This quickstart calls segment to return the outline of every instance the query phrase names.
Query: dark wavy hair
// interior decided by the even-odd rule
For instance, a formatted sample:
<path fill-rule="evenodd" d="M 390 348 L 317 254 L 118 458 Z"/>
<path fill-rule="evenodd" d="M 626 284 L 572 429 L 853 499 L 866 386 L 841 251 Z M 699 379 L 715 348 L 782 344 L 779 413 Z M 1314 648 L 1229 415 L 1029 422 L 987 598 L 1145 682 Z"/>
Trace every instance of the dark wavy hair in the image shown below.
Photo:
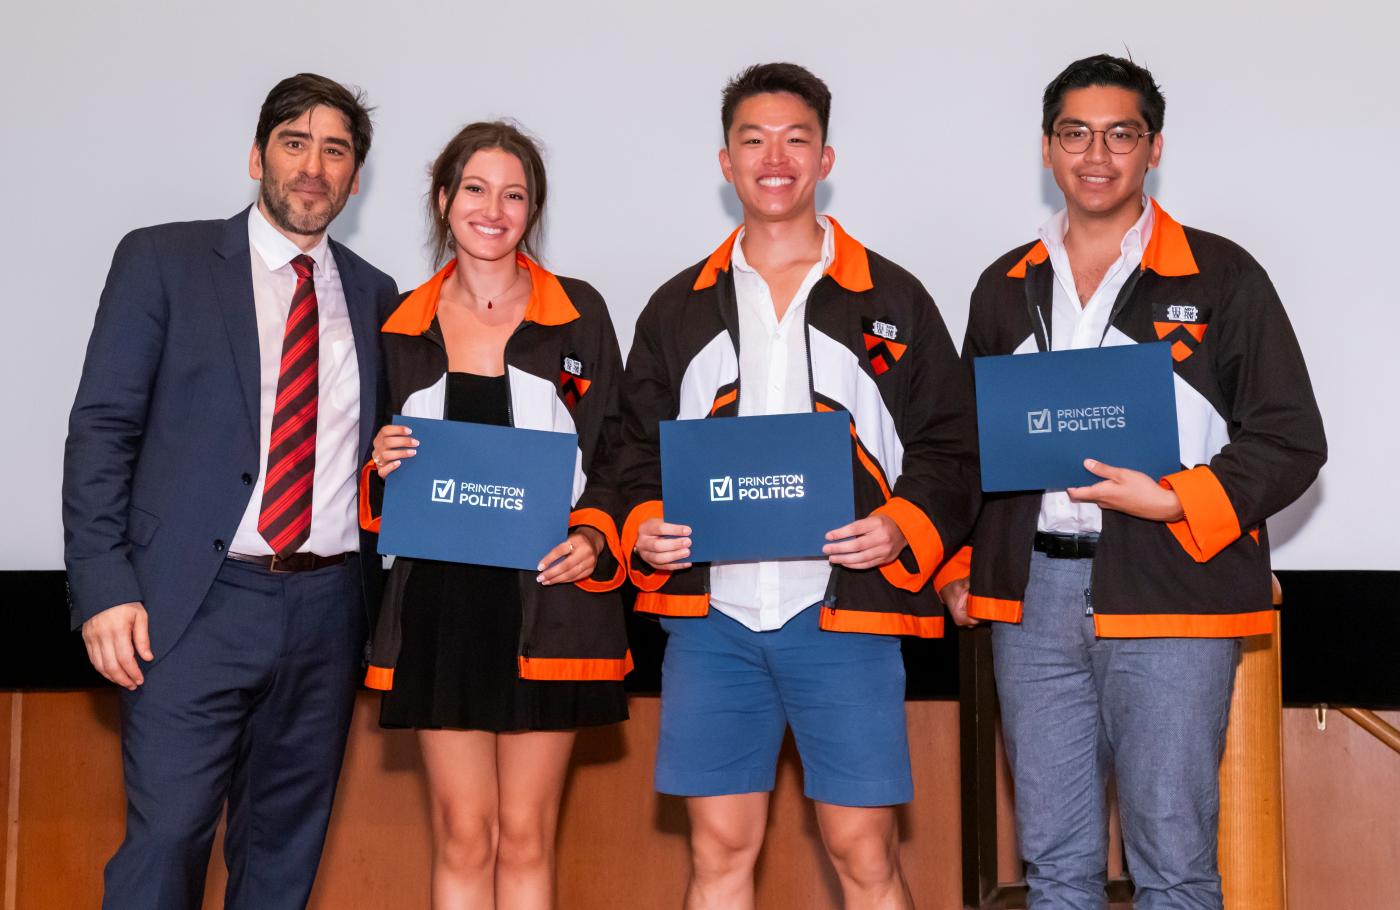
<path fill-rule="evenodd" d="M 255 134 L 255 143 L 260 155 L 265 153 L 267 143 L 274 128 L 281 123 L 295 119 L 315 107 L 324 105 L 340 111 L 345 117 L 350 129 L 356 169 L 363 165 L 372 142 L 373 128 L 370 116 L 373 109 L 367 106 L 364 93 L 358 88 L 352 89 L 323 76 L 311 73 L 302 73 L 281 80 L 268 94 L 261 108 Z"/>
<path fill-rule="evenodd" d="M 498 149 L 517 157 L 525 173 L 530 212 L 520 246 L 527 254 L 538 261 L 539 232 L 547 194 L 546 170 L 540 150 L 536 142 L 514 123 L 506 121 L 483 121 L 467 124 L 445 146 L 429 169 L 430 183 L 427 201 L 427 211 L 430 235 L 429 242 L 434 266 L 442 265 L 452 244 L 452 236 L 438 203 L 440 193 L 446 195 L 446 207 L 449 211 L 461 184 L 462 172 L 473 154 L 481 150 Z"/>
<path fill-rule="evenodd" d="M 1136 92 L 1140 100 L 1140 109 L 1148 131 L 1158 133 L 1164 128 L 1165 98 L 1149 70 L 1128 59 L 1101 54 L 1074 61 L 1047 85 L 1043 97 L 1042 129 L 1046 136 L 1052 135 L 1054 123 L 1060 114 L 1065 93 L 1075 89 L 1096 86 L 1118 87 Z"/>

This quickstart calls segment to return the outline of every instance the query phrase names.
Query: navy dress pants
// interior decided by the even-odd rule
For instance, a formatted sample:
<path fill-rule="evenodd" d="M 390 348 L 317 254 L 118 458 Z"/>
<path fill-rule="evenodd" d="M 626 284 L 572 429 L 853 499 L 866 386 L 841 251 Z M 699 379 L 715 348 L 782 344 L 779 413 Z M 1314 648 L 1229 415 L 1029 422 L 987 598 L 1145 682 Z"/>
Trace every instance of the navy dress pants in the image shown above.
<path fill-rule="evenodd" d="M 201 906 L 212 840 L 225 801 L 229 811 L 224 853 L 229 875 L 224 907 L 230 910 L 304 908 L 315 878 L 337 782 L 355 694 L 366 627 L 357 556 L 344 564 L 310 572 L 276 574 L 256 565 L 226 560 L 194 620 L 169 652 L 144 669 L 145 683 L 134 692 L 124 692 L 121 711 L 124 777 L 128 802 L 125 839 L 105 870 L 104 908 L 111 910 L 184 910 Z"/>

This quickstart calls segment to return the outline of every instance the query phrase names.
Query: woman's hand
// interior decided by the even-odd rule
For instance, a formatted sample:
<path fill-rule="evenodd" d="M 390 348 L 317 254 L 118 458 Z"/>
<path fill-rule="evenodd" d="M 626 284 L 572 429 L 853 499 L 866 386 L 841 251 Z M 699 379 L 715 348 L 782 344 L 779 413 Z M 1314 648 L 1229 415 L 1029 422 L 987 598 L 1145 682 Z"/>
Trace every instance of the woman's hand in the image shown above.
<path fill-rule="evenodd" d="M 566 540 L 552 549 L 541 561 L 538 567 L 540 572 L 536 580 L 542 585 L 548 586 L 555 584 L 576 582 L 592 575 L 599 555 L 605 545 L 603 535 L 594 528 L 587 526 L 580 526 L 569 534 Z"/>
<path fill-rule="evenodd" d="M 412 438 L 410 428 L 405 426 L 385 425 L 375 437 L 372 448 L 372 459 L 379 477 L 383 479 L 399 467 L 400 461 L 413 456 L 420 441 Z"/>

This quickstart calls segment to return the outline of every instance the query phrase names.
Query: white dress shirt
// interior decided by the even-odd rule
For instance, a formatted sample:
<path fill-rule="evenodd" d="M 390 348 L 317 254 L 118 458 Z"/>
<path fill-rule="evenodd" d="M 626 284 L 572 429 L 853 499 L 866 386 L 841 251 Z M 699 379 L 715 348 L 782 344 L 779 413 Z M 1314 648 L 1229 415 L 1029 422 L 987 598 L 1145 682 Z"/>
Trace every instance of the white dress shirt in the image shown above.
<path fill-rule="evenodd" d="M 834 237 L 827 219 L 817 216 L 824 233 L 821 261 L 811 267 L 780 320 L 776 316 L 774 301 L 766 281 L 744 258 L 742 229 L 733 247 L 731 267 L 734 279 L 739 325 L 739 416 L 769 415 L 810 412 L 812 408 L 805 327 L 807 296 L 829 266 L 834 254 Z M 831 567 L 825 558 L 753 562 L 715 563 L 711 570 L 711 606 L 754 631 L 776 630 L 797 614 L 824 598 Z"/>
<path fill-rule="evenodd" d="M 357 487 L 360 383 L 354 340 L 339 272 L 324 235 L 316 247 L 306 252 L 314 261 L 313 277 L 317 299 L 319 332 L 318 401 L 312 516 L 309 538 L 298 551 L 329 555 L 358 550 Z M 271 556 L 272 550 L 258 530 L 285 327 L 297 279 L 290 260 L 303 253 L 291 240 L 275 229 L 254 205 L 248 219 L 252 281 L 260 354 L 259 468 L 252 495 L 230 547 L 233 552 Z"/>
<path fill-rule="evenodd" d="M 1057 351 L 1099 347 L 1106 332 L 1113 305 L 1120 291 L 1140 264 L 1153 227 L 1153 208 L 1145 197 L 1142 215 L 1122 238 L 1119 257 L 1109 268 L 1087 303 L 1081 305 L 1064 239 L 1068 228 L 1067 212 L 1061 209 L 1039 229 L 1039 237 L 1046 246 L 1054 272 L 1051 336 L 1051 349 Z M 1091 503 L 1073 503 L 1065 492 L 1048 491 L 1043 495 L 1038 524 L 1038 531 L 1065 534 L 1098 534 L 1101 529 L 1101 507 Z"/>

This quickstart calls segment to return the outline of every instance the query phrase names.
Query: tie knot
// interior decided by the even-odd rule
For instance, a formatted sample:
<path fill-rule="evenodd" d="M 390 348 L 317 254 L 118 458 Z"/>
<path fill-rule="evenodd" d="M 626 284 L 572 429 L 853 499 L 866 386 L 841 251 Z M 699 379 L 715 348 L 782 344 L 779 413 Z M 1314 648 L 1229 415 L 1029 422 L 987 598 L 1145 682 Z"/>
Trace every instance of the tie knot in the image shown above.
<path fill-rule="evenodd" d="M 309 256 L 305 254 L 301 254 L 291 260 L 291 264 L 299 280 L 305 281 L 311 278 L 314 266 L 314 260 Z"/>

